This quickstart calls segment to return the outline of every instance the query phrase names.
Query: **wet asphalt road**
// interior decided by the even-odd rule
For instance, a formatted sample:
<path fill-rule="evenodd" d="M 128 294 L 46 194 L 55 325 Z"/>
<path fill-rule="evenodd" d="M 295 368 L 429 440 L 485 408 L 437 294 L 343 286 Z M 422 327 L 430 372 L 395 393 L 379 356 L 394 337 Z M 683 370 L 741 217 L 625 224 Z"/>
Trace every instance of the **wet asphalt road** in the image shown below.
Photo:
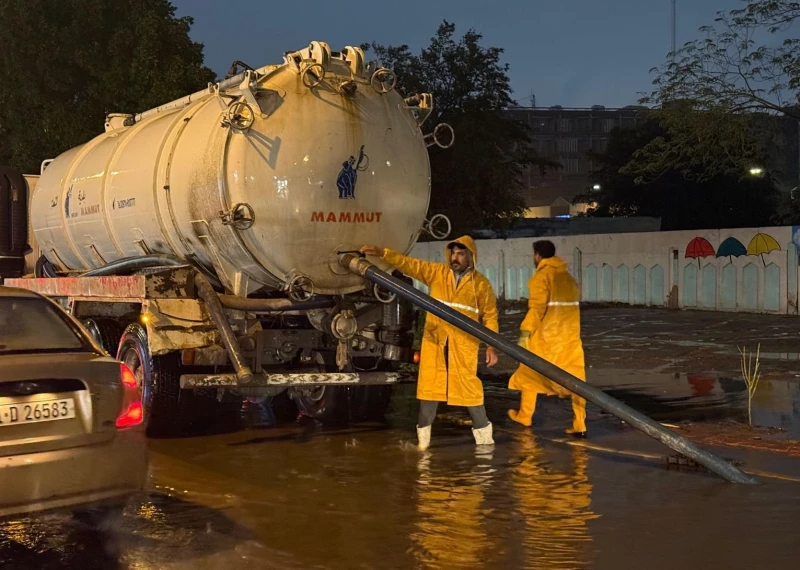
<path fill-rule="evenodd" d="M 151 441 L 152 461 L 150 490 L 131 501 L 121 525 L 107 533 L 94 532 L 60 513 L 0 521 L 0 568 L 250 569 L 556 568 L 792 568 L 800 557 L 796 526 L 800 516 L 800 483 L 772 479 L 757 487 L 730 485 L 706 473 L 667 471 L 658 462 L 557 443 L 569 421 L 568 403 L 548 398 L 540 405 L 534 430 L 518 429 L 502 418 L 515 399 L 499 385 L 487 387 L 488 410 L 496 425 L 494 449 L 477 451 L 458 410 L 447 410 L 435 426 L 431 451 L 422 454 L 413 446 L 415 403 L 412 386 L 397 387 L 386 422 L 329 429 L 310 423 L 234 431 L 210 436 Z M 590 409 L 591 444 L 664 453 L 664 449 Z"/>

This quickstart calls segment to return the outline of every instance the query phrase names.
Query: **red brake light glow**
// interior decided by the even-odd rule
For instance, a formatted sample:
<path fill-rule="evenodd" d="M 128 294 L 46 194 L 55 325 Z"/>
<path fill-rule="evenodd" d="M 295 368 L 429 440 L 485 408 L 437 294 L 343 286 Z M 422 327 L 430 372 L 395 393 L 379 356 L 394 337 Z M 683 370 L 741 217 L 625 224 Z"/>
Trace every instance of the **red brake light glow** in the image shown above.
<path fill-rule="evenodd" d="M 123 428 L 132 427 L 140 424 L 143 420 L 143 410 L 141 402 L 137 401 L 130 404 L 124 413 L 119 416 L 116 421 L 116 428 Z"/>
<path fill-rule="evenodd" d="M 143 408 L 141 398 L 141 393 L 135 376 L 131 369 L 125 364 L 120 364 L 120 377 L 124 392 L 123 394 L 122 411 L 116 420 L 116 428 L 121 429 L 137 426 L 143 422 Z"/>
<path fill-rule="evenodd" d="M 129 388 L 138 388 L 138 384 L 134 374 L 128 366 L 124 364 L 120 364 L 121 374 L 121 381 L 124 387 Z"/>

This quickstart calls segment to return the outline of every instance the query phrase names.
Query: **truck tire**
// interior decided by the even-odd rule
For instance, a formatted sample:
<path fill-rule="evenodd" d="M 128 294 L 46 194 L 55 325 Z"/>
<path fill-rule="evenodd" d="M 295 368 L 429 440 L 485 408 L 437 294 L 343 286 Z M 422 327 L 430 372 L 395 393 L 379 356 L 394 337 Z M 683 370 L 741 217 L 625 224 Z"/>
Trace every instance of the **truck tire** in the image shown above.
<path fill-rule="evenodd" d="M 302 394 L 295 391 L 294 398 L 298 411 L 302 414 L 326 424 L 340 424 L 348 422 L 373 421 L 379 421 L 383 419 L 390 404 L 392 393 L 392 386 L 377 386 L 321 386 L 313 390 L 309 390 Z"/>
<path fill-rule="evenodd" d="M 289 396 L 288 391 L 285 391 L 267 400 L 278 423 L 292 422 L 297 419 L 298 413 L 298 409 L 296 405 Z"/>
<path fill-rule="evenodd" d="M 125 329 L 124 325 L 112 319 L 106 318 L 88 318 L 83 320 L 83 325 L 94 339 L 112 356 L 116 356 L 121 337 Z"/>
<path fill-rule="evenodd" d="M 383 419 L 390 405 L 393 389 L 391 385 L 377 385 L 373 386 L 356 386 L 351 388 L 351 416 L 354 421 L 379 421 Z"/>
<path fill-rule="evenodd" d="M 188 394 L 182 393 L 179 383 L 180 371 L 179 353 L 172 353 L 156 356 L 150 354 L 147 333 L 144 327 L 138 323 L 131 323 L 125 330 L 121 337 L 116 357 L 130 367 L 141 387 L 146 430 L 149 437 L 166 437 L 178 434 L 185 423 Z"/>
<path fill-rule="evenodd" d="M 319 386 L 311 388 L 292 391 L 292 397 L 300 414 L 326 424 L 339 424 L 346 423 L 350 418 L 349 393 L 349 386 Z"/>

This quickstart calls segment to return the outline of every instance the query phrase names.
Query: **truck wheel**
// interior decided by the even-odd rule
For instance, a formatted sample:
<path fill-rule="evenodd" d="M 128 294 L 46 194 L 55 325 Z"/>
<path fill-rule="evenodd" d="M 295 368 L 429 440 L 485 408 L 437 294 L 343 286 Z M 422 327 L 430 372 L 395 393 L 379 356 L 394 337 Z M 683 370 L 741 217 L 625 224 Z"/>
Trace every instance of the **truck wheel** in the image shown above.
<path fill-rule="evenodd" d="M 351 411 L 352 419 L 356 421 L 379 421 L 383 419 L 390 405 L 393 390 L 393 386 L 376 385 L 374 386 L 356 386 L 351 389 Z"/>
<path fill-rule="evenodd" d="M 120 343 L 120 339 L 125 328 L 123 325 L 111 319 L 105 318 L 88 318 L 82 321 L 84 326 L 90 334 L 110 355 L 115 356 Z"/>
<path fill-rule="evenodd" d="M 272 409 L 276 420 L 279 423 L 291 422 L 297 419 L 298 411 L 297 405 L 292 400 L 289 396 L 288 391 L 285 391 L 269 399 L 268 402 Z"/>
<path fill-rule="evenodd" d="M 182 425 L 185 414 L 185 399 L 179 384 L 180 364 L 178 352 L 155 356 L 150 355 L 146 329 L 138 323 L 132 323 L 125 330 L 121 337 L 116 358 L 129 366 L 133 372 L 142 391 L 142 398 L 147 435 L 151 437 L 160 437 L 174 435 Z"/>
<path fill-rule="evenodd" d="M 342 386 L 312 386 L 314 387 L 292 389 L 292 396 L 299 412 L 304 415 L 327 424 L 337 424 L 347 422 L 350 416 L 348 387 Z"/>

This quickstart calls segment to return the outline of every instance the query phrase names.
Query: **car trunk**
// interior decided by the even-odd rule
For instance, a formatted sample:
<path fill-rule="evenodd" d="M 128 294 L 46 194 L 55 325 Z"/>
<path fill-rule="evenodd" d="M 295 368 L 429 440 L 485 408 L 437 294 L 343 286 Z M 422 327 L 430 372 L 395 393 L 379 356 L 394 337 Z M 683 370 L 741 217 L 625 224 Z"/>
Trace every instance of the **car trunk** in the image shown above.
<path fill-rule="evenodd" d="M 16 455 L 84 446 L 111 440 L 116 432 L 115 422 L 122 404 L 123 392 L 120 376 L 120 365 L 115 360 L 89 352 L 76 353 L 35 353 L 0 355 L 0 456 Z"/>

